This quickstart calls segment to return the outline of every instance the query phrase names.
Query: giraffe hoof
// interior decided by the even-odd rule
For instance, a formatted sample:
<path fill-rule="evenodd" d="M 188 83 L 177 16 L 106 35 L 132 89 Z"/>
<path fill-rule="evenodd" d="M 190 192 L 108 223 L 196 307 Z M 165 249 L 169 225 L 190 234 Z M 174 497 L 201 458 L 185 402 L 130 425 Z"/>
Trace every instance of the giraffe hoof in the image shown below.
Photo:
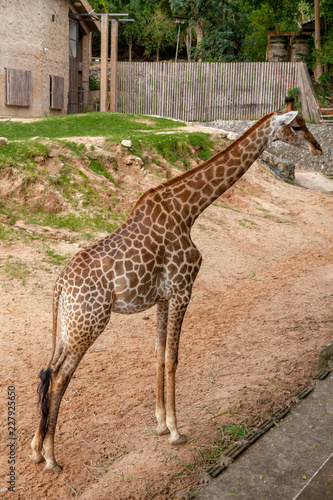
<path fill-rule="evenodd" d="M 53 472 L 58 473 L 63 469 L 57 464 L 53 465 L 55 466 L 47 466 L 47 464 L 44 468 L 44 471 L 49 472 Z"/>
<path fill-rule="evenodd" d="M 40 463 L 44 461 L 45 460 L 43 456 L 41 454 L 39 455 L 36 454 L 36 456 L 32 455 L 28 455 L 31 462 L 36 463 Z"/>
<path fill-rule="evenodd" d="M 170 431 L 166 426 L 164 427 L 160 426 L 162 427 L 157 427 L 156 432 L 158 436 L 160 436 L 165 435 L 170 433 Z"/>
<path fill-rule="evenodd" d="M 170 444 L 175 445 L 185 444 L 187 442 L 187 438 L 183 435 L 180 435 L 179 437 L 173 440 L 174 439 L 170 438 L 169 439 Z"/>

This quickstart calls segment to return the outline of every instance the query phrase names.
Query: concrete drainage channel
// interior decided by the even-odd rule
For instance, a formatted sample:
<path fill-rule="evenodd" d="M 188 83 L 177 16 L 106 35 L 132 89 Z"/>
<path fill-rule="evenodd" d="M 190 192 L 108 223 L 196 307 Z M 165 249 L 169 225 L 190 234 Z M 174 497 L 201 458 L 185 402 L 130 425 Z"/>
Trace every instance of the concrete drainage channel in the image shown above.
<path fill-rule="evenodd" d="M 190 491 L 179 492 L 177 499 L 216 500 L 224 500 L 232 498 L 236 500 L 333 500 L 333 374 L 332 369 L 333 343 L 319 353 L 318 364 L 319 372 L 314 378 L 311 386 L 303 389 L 296 394 L 289 405 L 275 413 L 246 435 L 243 439 L 232 446 L 221 456 L 220 463 L 200 475 L 198 487 Z"/>

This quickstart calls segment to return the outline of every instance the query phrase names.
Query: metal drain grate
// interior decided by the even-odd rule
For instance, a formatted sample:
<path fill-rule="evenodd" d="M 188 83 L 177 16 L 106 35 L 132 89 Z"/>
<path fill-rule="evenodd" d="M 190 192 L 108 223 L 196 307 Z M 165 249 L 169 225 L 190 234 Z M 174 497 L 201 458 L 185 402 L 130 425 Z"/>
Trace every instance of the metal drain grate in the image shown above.
<path fill-rule="evenodd" d="M 296 394 L 289 405 L 283 409 L 279 410 L 272 415 L 258 426 L 250 431 L 242 440 L 235 443 L 221 456 L 221 465 L 217 465 L 210 468 L 205 472 L 212 478 L 215 478 L 233 462 L 235 458 L 251 445 L 259 438 L 275 425 L 286 415 L 291 411 L 293 407 L 313 391 L 313 387 L 305 387 Z M 323 380 L 330 374 L 332 370 L 328 369 L 319 372 L 313 379 L 316 380 Z"/>

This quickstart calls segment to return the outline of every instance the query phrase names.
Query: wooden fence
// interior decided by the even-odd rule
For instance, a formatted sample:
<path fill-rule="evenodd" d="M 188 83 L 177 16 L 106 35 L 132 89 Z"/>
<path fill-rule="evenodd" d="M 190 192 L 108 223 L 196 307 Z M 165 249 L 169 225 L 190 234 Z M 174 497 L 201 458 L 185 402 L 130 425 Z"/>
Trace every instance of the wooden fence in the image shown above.
<path fill-rule="evenodd" d="M 303 108 L 303 115 L 306 120 L 318 122 L 319 118 L 310 80 L 305 63 L 188 63 L 184 62 L 176 63 L 171 62 L 157 63 L 142 62 L 138 63 L 117 62 L 117 112 L 156 115 L 188 121 L 199 121 L 244 119 L 248 120 L 255 119 L 283 107 L 285 95 L 290 88 L 300 87 Z"/>

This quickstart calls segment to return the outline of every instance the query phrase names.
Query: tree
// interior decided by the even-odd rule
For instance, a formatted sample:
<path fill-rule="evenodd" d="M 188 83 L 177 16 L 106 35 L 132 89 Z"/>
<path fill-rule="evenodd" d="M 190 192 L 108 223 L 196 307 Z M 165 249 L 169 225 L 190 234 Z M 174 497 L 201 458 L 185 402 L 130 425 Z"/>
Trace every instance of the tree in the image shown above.
<path fill-rule="evenodd" d="M 230 1 L 214 0 L 170 0 L 170 6 L 176 14 L 180 14 L 186 16 L 194 27 L 197 45 L 194 54 L 195 58 L 200 61 L 205 60 L 216 60 L 223 61 L 232 60 L 237 56 L 240 51 L 242 38 L 244 37 L 247 14 L 241 11 L 242 4 L 241 0 Z"/>
<path fill-rule="evenodd" d="M 157 52 L 156 53 L 156 61 L 159 61 L 160 57 L 160 52 L 161 50 L 174 45 L 176 37 L 177 37 L 175 24 L 171 22 L 161 10 L 157 10 L 153 15 L 150 20 L 143 32 L 145 44 L 145 55 L 150 56 L 153 51 Z"/>

